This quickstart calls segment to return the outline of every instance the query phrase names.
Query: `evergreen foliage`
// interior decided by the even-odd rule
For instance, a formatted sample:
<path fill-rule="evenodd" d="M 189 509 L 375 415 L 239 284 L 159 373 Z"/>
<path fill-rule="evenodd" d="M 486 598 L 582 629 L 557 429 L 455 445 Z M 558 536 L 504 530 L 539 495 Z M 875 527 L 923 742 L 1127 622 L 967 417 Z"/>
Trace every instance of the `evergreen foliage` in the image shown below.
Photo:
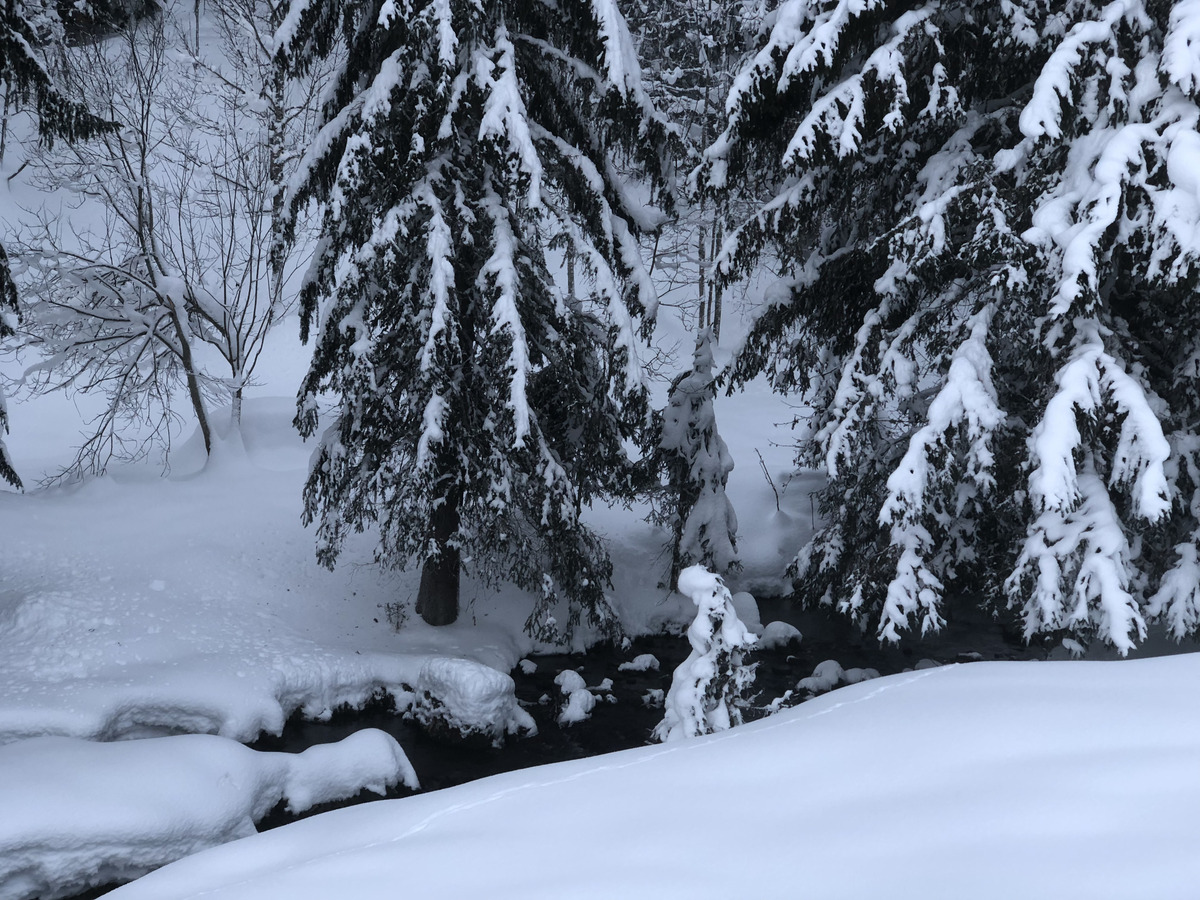
<path fill-rule="evenodd" d="M 674 584 L 683 568 L 698 564 L 720 573 L 726 573 L 738 566 L 736 546 L 737 520 L 733 507 L 725 492 L 728 476 L 735 466 L 725 442 L 718 433 L 713 406 L 715 394 L 711 330 L 705 329 L 697 337 L 692 367 L 673 383 L 663 415 L 655 463 L 666 472 L 665 501 L 656 518 L 670 525 L 672 561 L 669 583 Z"/>
<path fill-rule="evenodd" d="M 1200 626 L 1200 389 L 1197 275 L 1200 271 L 1200 53 L 1200 2 L 939 2 L 872 0 L 786 0 L 730 92 L 728 127 L 709 149 L 699 178 L 711 190 L 771 178 L 774 196 L 732 234 L 717 265 L 725 279 L 747 270 L 767 247 L 780 254 L 787 268 L 735 366 L 736 381 L 766 371 L 778 390 L 800 389 L 815 411 L 799 462 L 824 469 L 829 480 L 820 502 L 826 522 L 794 563 L 799 589 L 809 600 L 833 604 L 892 641 L 905 629 L 938 630 L 952 612 L 949 598 L 999 597 L 1021 619 L 1026 638 L 1055 631 L 1102 638 L 1125 653 L 1156 617 L 1178 638 Z"/>
<path fill-rule="evenodd" d="M 645 97 L 626 25 L 611 0 L 565 5 L 506 2 L 354 0 L 324 3 L 296 0 L 278 33 L 280 64 L 294 73 L 323 58 L 341 59 L 325 110 L 325 125 L 305 160 L 288 202 L 293 213 L 310 199 L 324 200 L 323 240 L 302 290 L 303 332 L 317 336 L 313 362 L 300 394 L 297 425 L 307 437 L 318 430 L 318 397 L 330 390 L 338 406 L 321 437 L 305 492 L 306 520 L 318 522 L 318 557 L 332 566 L 348 532 L 378 526 L 380 561 L 424 566 L 417 608 L 428 622 L 444 623 L 457 616 L 459 561 L 487 581 L 510 580 L 542 595 L 527 627 L 542 632 L 559 600 L 570 601 L 572 625 L 582 610 L 595 625 L 615 626 L 604 593 L 611 566 L 597 537 L 580 522 L 580 507 L 598 495 L 628 497 L 634 474 L 622 446 L 646 420 L 646 395 L 639 366 L 639 332 L 656 308 L 653 289 L 639 259 L 637 237 L 661 224 L 664 214 L 622 179 L 621 170 L 638 169 L 661 187 L 669 183 L 668 132 Z M 564 296 L 552 278 L 546 247 L 565 244 L 575 253 L 591 287 L 585 297 Z"/>

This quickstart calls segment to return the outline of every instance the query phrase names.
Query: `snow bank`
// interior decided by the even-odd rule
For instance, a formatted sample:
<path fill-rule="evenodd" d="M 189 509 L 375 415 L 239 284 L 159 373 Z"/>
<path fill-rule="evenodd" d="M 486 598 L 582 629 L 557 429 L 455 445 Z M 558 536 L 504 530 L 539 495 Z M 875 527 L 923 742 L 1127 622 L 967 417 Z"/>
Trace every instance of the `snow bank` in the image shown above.
<path fill-rule="evenodd" d="M 111 900 L 314 900 L 339 897 L 391 900 L 398 892 L 425 899 L 483 897 L 493 900 L 582 900 L 812 896 L 827 900 L 912 897 L 927 900 L 1193 899 L 1200 879 L 1200 725 L 1193 686 L 1200 680 L 1200 654 L 1115 662 L 980 663 L 907 673 L 840 689 L 773 717 L 711 736 L 502 775 L 439 792 L 334 811 L 183 860 L 112 893 Z M 587 810 L 563 827 L 565 810 Z M 720 847 L 695 865 L 703 848 Z M 536 847 L 537 866 L 525 864 Z"/>
<path fill-rule="evenodd" d="M 0 900 L 69 896 L 88 887 L 133 878 L 176 859 L 255 832 L 254 824 L 283 799 L 293 813 L 367 789 L 381 794 L 398 783 L 417 789 L 417 776 L 394 738 L 380 731 L 367 728 L 338 743 L 313 747 L 300 754 L 255 752 L 232 740 L 210 735 L 190 735 L 113 743 L 97 743 L 62 737 L 39 738 L 0 746 Z"/>

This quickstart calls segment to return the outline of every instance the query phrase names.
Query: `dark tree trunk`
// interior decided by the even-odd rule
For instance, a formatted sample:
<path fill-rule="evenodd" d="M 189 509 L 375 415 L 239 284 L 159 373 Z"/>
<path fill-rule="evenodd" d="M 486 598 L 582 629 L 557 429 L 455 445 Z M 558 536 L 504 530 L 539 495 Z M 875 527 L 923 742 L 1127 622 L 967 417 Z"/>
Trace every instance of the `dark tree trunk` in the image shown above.
<path fill-rule="evenodd" d="M 459 523 L 459 498 L 456 492 L 449 496 L 431 514 L 431 538 L 436 547 L 435 554 L 426 559 L 423 566 L 416 606 L 417 612 L 427 624 L 437 626 L 450 624 L 457 620 L 459 609 L 459 594 L 461 561 L 459 547 L 450 545 L 449 541 L 457 530 Z"/>

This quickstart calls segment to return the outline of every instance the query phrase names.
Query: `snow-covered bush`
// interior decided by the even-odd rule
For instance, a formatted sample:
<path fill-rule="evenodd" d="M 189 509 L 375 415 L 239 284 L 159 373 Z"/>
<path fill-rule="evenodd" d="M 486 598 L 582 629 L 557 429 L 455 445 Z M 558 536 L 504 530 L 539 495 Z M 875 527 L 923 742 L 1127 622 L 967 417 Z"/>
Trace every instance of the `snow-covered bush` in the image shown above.
<path fill-rule="evenodd" d="M 666 697 L 664 718 L 654 730 L 653 737 L 660 741 L 672 741 L 728 729 L 742 721 L 740 701 L 753 680 L 755 666 L 744 662 L 745 651 L 755 645 L 756 639 L 738 618 L 732 604 L 730 594 L 720 577 L 697 565 L 688 568 L 679 574 L 678 591 L 690 596 L 698 608 L 697 616 L 689 628 L 687 636 L 693 651 L 675 671 Z"/>
<path fill-rule="evenodd" d="M 697 337 L 692 368 L 674 381 L 662 418 L 661 433 L 655 458 L 666 474 L 663 503 L 654 517 L 670 526 L 672 563 L 669 583 L 674 583 L 683 569 L 692 565 L 703 565 L 723 574 L 738 564 L 736 548 L 737 517 L 725 491 L 728 477 L 734 466 L 726 444 L 717 431 L 713 403 L 715 391 L 713 369 L 712 332 L 705 328 Z"/>
<path fill-rule="evenodd" d="M 801 390 L 814 413 L 800 447 L 800 463 L 826 472 L 821 527 L 794 562 L 798 590 L 811 602 L 830 603 L 890 641 L 907 629 L 938 630 L 952 613 L 953 597 L 1008 605 L 1027 637 L 1059 631 L 1103 639 L 1126 653 L 1156 617 L 1178 638 L 1200 627 L 1200 291 L 1200 58 L 1196 51 L 1200 4 L 1084 0 L 895 4 L 874 0 L 786 0 L 729 94 L 727 129 L 707 150 L 698 180 L 714 190 L 773 181 L 775 194 L 731 235 L 717 264 L 722 278 L 740 277 L 766 252 L 778 253 L 783 272 L 732 371 L 736 383 L 765 372 L 779 390 Z"/>

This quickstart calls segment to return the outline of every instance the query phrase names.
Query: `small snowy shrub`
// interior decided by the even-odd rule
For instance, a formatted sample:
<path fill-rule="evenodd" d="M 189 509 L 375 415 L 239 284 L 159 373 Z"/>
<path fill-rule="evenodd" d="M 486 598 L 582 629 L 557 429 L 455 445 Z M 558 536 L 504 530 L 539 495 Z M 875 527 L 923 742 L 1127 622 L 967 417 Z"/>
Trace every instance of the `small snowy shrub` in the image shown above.
<path fill-rule="evenodd" d="M 659 741 L 671 741 L 724 730 L 741 722 L 741 698 L 754 678 L 754 666 L 743 662 L 745 651 L 756 644 L 756 639 L 738 618 L 731 601 L 731 596 L 722 579 L 698 565 L 689 567 L 679 574 L 678 591 L 690 595 L 699 610 L 687 633 L 693 652 L 676 670 L 666 698 L 664 718 L 654 730 L 653 737 Z"/>

